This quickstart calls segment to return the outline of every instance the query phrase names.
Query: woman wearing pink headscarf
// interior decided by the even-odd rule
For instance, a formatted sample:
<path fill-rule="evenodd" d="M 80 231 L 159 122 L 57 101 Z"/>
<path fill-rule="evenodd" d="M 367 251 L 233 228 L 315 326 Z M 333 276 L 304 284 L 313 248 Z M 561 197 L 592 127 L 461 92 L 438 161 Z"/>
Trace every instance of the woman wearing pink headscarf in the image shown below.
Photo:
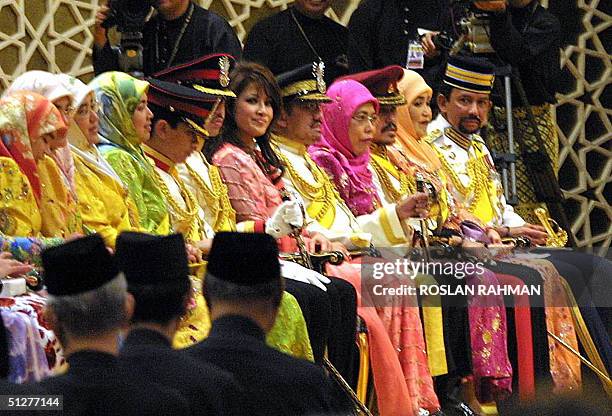
<path fill-rule="evenodd" d="M 331 86 L 327 94 L 334 101 L 323 106 L 324 118 L 322 129 L 322 139 L 311 147 L 309 151 L 314 161 L 326 170 L 330 175 L 342 197 L 355 215 L 362 215 L 370 212 L 381 203 L 372 182 L 372 175 L 368 167 L 370 158 L 369 145 L 373 138 L 374 131 L 373 124 L 379 109 L 379 103 L 364 86 L 354 81 L 342 81 Z"/>
<path fill-rule="evenodd" d="M 359 303 L 358 314 L 366 321 L 371 348 L 370 353 L 380 414 L 405 414 L 420 415 L 425 410 L 431 413 L 437 412 L 440 407 L 428 366 L 422 327 L 416 299 L 408 295 L 391 298 L 378 299 L 375 305 L 367 290 L 360 290 L 367 282 L 358 275 L 349 280 L 357 289 Z M 344 201 L 356 216 L 369 214 L 381 207 L 381 201 L 374 186 L 371 172 L 368 167 L 370 158 L 370 146 L 374 133 L 374 124 L 380 104 L 364 86 L 353 80 L 343 80 L 332 85 L 326 94 L 334 101 L 323 106 L 323 117 L 322 140 L 308 148 L 313 160 L 329 174 Z M 426 198 L 424 193 L 407 197 L 396 204 L 396 227 L 401 229 L 406 238 L 400 243 L 404 245 L 411 243 L 412 229 L 401 221 L 407 218 L 426 214 Z M 394 275 L 385 280 L 385 287 L 398 284 Z M 345 277 L 349 273 L 337 273 Z M 398 379 L 403 379 L 404 383 L 398 383 Z M 377 306 L 375 309 L 364 305 Z M 345 271 L 349 266 L 341 266 Z"/>
<path fill-rule="evenodd" d="M 334 101 L 323 106 L 322 139 L 308 149 L 313 160 L 329 174 L 344 201 L 356 216 L 369 214 L 381 207 L 382 204 L 372 180 L 372 173 L 369 168 L 370 154 L 370 147 L 374 134 L 374 126 L 379 108 L 379 103 L 364 86 L 353 80 L 343 80 L 332 85 L 326 94 Z M 411 241 L 412 231 L 402 221 L 408 218 L 426 215 L 427 197 L 422 192 L 408 197 L 397 203 L 395 210 L 397 217 L 394 225 L 400 225 L 404 229 L 405 241 Z"/>

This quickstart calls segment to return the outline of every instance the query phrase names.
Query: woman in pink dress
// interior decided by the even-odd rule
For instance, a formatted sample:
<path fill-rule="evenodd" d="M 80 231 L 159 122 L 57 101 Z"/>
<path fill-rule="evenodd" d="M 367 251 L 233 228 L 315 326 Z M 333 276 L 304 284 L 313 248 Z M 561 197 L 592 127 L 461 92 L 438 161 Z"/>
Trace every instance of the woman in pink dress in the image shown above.
<path fill-rule="evenodd" d="M 227 103 L 227 117 L 221 138 L 207 143 L 206 152 L 208 158 L 219 167 L 223 178 L 227 185 L 230 199 L 243 230 L 265 231 L 270 217 L 289 195 L 283 195 L 282 180 L 283 167 L 270 146 L 268 136 L 271 125 L 280 114 L 280 92 L 270 71 L 257 64 L 241 63 L 232 74 L 230 87 L 237 96 L 236 101 Z M 405 383 L 397 383 L 404 378 L 397 354 L 383 325 L 374 308 L 365 308 L 360 306 L 357 311 L 367 324 L 370 347 L 370 357 L 378 399 L 379 413 L 383 416 L 410 416 L 418 414 L 413 409 L 411 396 Z M 323 237 L 315 233 L 304 232 L 307 250 L 312 251 L 317 244 L 325 252 L 334 246 Z M 335 270 L 346 273 L 339 276 L 354 285 L 359 298 L 359 268 L 353 273 L 348 263 L 346 268 Z M 285 241 L 280 241 L 282 248 L 290 245 Z"/>
<path fill-rule="evenodd" d="M 228 189 L 228 195 L 233 208 L 236 212 L 237 230 L 245 232 L 264 232 L 278 239 L 281 251 L 294 251 L 288 247 L 294 248 L 294 241 L 287 236 L 293 231 L 293 226 L 302 226 L 303 218 L 298 203 L 288 200 L 284 201 L 281 195 L 282 179 L 282 166 L 269 144 L 268 137 L 270 126 L 280 113 L 281 105 L 280 91 L 271 72 L 260 65 L 252 63 L 240 63 L 230 75 L 231 82 L 230 87 L 238 98 L 227 102 L 227 115 L 221 136 L 206 143 L 205 153 L 210 162 L 217 166 Z M 302 268 L 297 274 L 288 270 L 298 265 L 282 263 L 283 276 L 287 277 L 287 291 L 297 298 L 307 323 L 315 361 L 320 362 L 323 358 L 329 325 L 329 299 L 321 290 L 310 283 L 323 287 L 317 276 L 329 283 L 323 276 Z M 308 250 L 312 253 L 319 244 L 325 251 L 329 250 L 329 243 L 320 235 L 304 233 Z"/>

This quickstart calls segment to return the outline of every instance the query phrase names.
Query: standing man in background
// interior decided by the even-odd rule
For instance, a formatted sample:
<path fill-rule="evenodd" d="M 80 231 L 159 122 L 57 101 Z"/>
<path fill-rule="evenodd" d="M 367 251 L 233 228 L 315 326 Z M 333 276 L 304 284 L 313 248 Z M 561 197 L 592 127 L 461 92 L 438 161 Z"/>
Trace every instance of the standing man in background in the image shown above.
<path fill-rule="evenodd" d="M 512 83 L 512 113 L 515 140 L 520 144 L 517 150 L 518 157 L 516 163 L 518 204 L 515 209 L 523 218 L 533 223 L 540 222 L 534 213 L 534 209 L 545 205 L 538 201 L 537 192 L 532 183 L 533 169 L 529 164 L 536 164 L 535 168 L 545 163 L 543 159 L 526 160 L 525 151 L 537 156 L 538 142 L 533 127 L 528 119 L 526 106 L 530 107 L 538 130 L 543 142 L 543 149 L 550 160 L 551 170 L 556 175 L 559 169 L 559 146 L 553 106 L 556 102 L 555 95 L 559 86 L 561 29 L 559 20 L 536 0 L 509 0 L 505 10 L 492 16 L 490 38 L 496 56 L 491 59 L 512 65 L 514 73 L 518 75 L 524 89 L 528 103 L 524 103 L 518 93 L 518 84 Z M 507 128 L 498 129 L 487 136 L 487 146 L 492 150 L 498 152 L 508 152 Z M 492 118 L 494 124 L 504 123 L 506 111 L 504 104 L 494 99 Z"/>
<path fill-rule="evenodd" d="M 449 24 L 448 14 L 449 0 L 363 0 L 352 15 L 348 25 L 349 33 L 348 53 L 350 72 L 354 73 L 396 65 L 414 70 L 422 76 L 430 86 L 436 85 L 437 74 L 443 62 L 439 53 L 429 53 L 428 45 L 433 45 L 431 37 L 434 32 L 444 30 Z"/>
<path fill-rule="evenodd" d="M 347 73 L 347 62 L 348 30 L 343 26 L 326 17 L 325 13 L 330 6 L 331 0 L 316 1 L 310 0 L 296 0 L 292 6 L 287 9 L 260 21 L 252 28 L 245 41 L 244 58 L 265 65 L 276 75 L 286 72 L 310 63 L 322 61 L 325 65 L 325 80 L 328 85 L 336 78 Z"/>
<path fill-rule="evenodd" d="M 143 35 L 142 43 L 143 49 L 143 74 L 148 75 L 177 64 L 187 62 L 202 56 L 216 52 L 229 54 L 239 60 L 241 53 L 241 47 L 240 42 L 228 22 L 222 17 L 199 6 L 190 0 L 157 0 L 153 3 L 157 13 L 146 22 L 142 31 Z M 93 61 L 96 75 L 107 71 L 120 70 L 116 55 L 111 47 L 103 24 L 109 16 L 110 10 L 105 0 L 97 14 L 94 35 Z"/>

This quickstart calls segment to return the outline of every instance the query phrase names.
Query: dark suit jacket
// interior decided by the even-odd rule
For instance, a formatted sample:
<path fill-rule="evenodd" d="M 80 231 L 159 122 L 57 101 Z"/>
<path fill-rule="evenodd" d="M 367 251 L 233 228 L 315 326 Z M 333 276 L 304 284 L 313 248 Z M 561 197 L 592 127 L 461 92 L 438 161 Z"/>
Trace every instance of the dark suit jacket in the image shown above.
<path fill-rule="evenodd" d="M 147 381 L 142 377 L 134 377 L 127 374 L 120 366 L 117 357 L 105 353 L 90 351 L 81 351 L 68 356 L 69 370 L 64 374 L 46 379 L 34 385 L 35 389 L 39 387 L 49 394 L 63 395 L 63 415 L 91 416 L 100 415 L 120 415 L 124 416 L 133 415 L 182 415 L 189 414 L 190 409 L 187 401 L 178 391 Z"/>
<path fill-rule="evenodd" d="M 130 373 L 180 391 L 189 401 L 190 406 L 194 415 L 211 415 L 228 416 L 242 414 L 240 407 L 244 393 L 230 374 L 215 366 L 197 361 L 183 351 L 172 350 L 170 343 L 166 337 L 155 331 L 144 329 L 138 329 L 130 332 L 124 343 L 120 353 L 120 361 L 125 370 Z"/>
<path fill-rule="evenodd" d="M 227 21 L 219 15 L 195 4 L 191 20 L 180 38 L 180 33 L 186 18 L 187 13 L 174 21 L 167 22 L 167 27 L 163 28 L 162 23 L 163 19 L 158 15 L 153 16 L 144 26 L 142 43 L 143 47 L 143 73 L 148 75 L 168 67 L 166 62 L 158 62 L 157 58 L 169 60 L 173 47 L 168 50 L 164 50 L 162 38 L 165 34 L 169 37 L 171 46 L 179 41 L 175 58 L 170 66 L 181 64 L 212 53 L 227 53 L 239 60 L 242 52 L 240 42 L 234 31 Z M 107 71 L 116 71 L 120 70 L 117 58 L 108 42 L 102 49 L 94 47 L 93 52 L 93 60 L 94 70 L 97 75 Z"/>
<path fill-rule="evenodd" d="M 216 365 L 233 374 L 245 390 L 246 398 L 243 414 L 272 416 L 277 415 L 325 415 L 333 413 L 331 394 L 332 388 L 328 379 L 322 370 L 312 363 L 294 358 L 267 346 L 264 333 L 258 325 L 248 318 L 237 316 L 224 316 L 214 321 L 209 337 L 202 342 L 190 348 L 188 352 L 201 361 Z"/>
<path fill-rule="evenodd" d="M 406 66 L 410 41 L 419 39 L 418 28 L 440 31 L 449 28 L 449 0 L 363 0 L 351 16 L 348 26 L 349 34 L 348 53 L 350 72 L 353 73 L 380 68 L 392 65 Z M 443 63 L 439 57 L 425 60 L 425 67 L 417 71 L 435 91 L 437 87 L 437 73 Z"/>
<path fill-rule="evenodd" d="M 254 25 L 244 42 L 244 59 L 266 65 L 275 75 L 292 70 L 318 60 L 317 55 L 321 57 L 325 63 L 325 80 L 329 86 L 335 78 L 346 74 L 347 70 L 334 64 L 338 57 L 347 53 L 348 31 L 344 26 L 333 21 L 327 17 L 316 19 L 305 16 L 292 6 L 290 8 L 260 20 Z M 292 12 L 308 39 L 307 42 L 292 17 Z M 310 42 L 316 53 L 310 48 L 308 42 Z"/>

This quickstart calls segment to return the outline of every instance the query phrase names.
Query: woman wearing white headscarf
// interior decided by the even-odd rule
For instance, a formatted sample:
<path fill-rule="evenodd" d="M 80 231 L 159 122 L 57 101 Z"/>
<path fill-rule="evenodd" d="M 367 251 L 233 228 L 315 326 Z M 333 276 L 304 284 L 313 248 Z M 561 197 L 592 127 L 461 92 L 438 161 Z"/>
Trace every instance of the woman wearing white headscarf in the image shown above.
<path fill-rule="evenodd" d="M 76 187 L 83 224 L 86 230 L 100 233 L 109 247 L 114 247 L 117 235 L 122 231 L 135 230 L 134 225 L 138 225 L 138 215 L 125 187 L 119 177 L 97 149 L 96 145 L 99 141 L 98 130 L 98 107 L 93 89 L 74 77 L 66 75 L 58 75 L 64 87 L 69 90 L 74 98 L 75 108 L 71 116 L 71 121 L 67 136 L 73 156 L 75 165 Z"/>

